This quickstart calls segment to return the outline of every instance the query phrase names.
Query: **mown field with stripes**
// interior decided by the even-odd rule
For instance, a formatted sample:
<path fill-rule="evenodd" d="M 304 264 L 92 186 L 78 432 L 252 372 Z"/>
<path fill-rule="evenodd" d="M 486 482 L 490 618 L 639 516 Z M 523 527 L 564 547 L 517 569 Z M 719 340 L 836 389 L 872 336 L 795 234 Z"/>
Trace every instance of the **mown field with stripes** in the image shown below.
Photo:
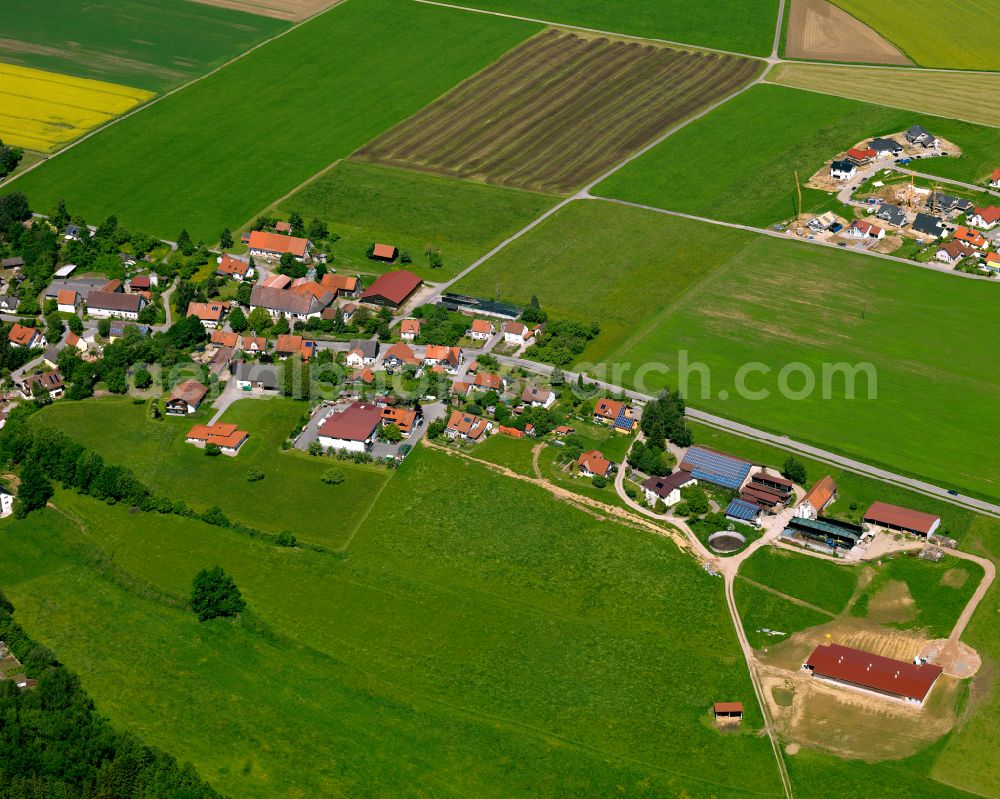
<path fill-rule="evenodd" d="M 566 194 L 588 183 L 666 130 L 749 82 L 760 68 L 758 62 L 733 56 L 683 50 L 633 41 L 548 29 L 515 49 L 426 108 L 365 146 L 355 155 L 358 159 L 548 193 Z"/>

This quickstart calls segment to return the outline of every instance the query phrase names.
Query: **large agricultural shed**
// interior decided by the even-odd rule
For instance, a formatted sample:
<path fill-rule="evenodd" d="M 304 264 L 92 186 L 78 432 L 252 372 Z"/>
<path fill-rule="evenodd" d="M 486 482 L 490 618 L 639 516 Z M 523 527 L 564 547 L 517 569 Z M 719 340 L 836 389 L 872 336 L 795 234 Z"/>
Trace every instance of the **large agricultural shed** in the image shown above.
<path fill-rule="evenodd" d="M 803 667 L 816 677 L 916 704 L 921 706 L 943 670 L 940 666 L 927 663 L 915 664 L 881 656 L 837 644 L 816 646 Z"/>
<path fill-rule="evenodd" d="M 892 530 L 926 536 L 932 535 L 939 527 L 941 521 L 940 517 L 887 503 L 876 501 L 869 507 L 864 516 L 864 523 Z"/>

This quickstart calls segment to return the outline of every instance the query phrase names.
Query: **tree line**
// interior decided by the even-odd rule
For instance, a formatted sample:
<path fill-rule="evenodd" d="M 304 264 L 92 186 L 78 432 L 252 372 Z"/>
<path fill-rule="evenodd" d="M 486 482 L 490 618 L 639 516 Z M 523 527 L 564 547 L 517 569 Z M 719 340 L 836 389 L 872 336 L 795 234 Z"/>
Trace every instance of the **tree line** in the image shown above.
<path fill-rule="evenodd" d="M 10 680 L 0 681 L 0 799 L 201 799 L 224 799 L 201 778 L 191 764 L 180 764 L 171 755 L 145 745 L 137 736 L 114 729 L 98 712 L 76 675 L 63 666 L 52 651 L 32 640 L 13 618 L 14 606 L 0 592 L 0 637 L 25 667 L 27 676 L 39 680 L 35 689 L 21 690 Z"/>

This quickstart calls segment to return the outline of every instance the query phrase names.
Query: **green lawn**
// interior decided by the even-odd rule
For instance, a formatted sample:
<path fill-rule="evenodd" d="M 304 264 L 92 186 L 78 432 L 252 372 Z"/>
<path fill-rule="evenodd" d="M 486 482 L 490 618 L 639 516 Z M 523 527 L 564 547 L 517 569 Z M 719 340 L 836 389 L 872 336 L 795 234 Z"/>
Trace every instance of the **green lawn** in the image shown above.
<path fill-rule="evenodd" d="M 35 207 L 46 212 L 64 197 L 70 210 L 97 221 L 114 212 L 124 225 L 174 240 L 184 227 L 197 240 L 216 241 L 223 226 L 237 229 L 278 198 L 414 112 L 539 29 L 535 24 L 459 12 L 402 0 L 351 0 L 316 18 L 234 64 L 95 136 L 14 182 L 16 188 L 26 193 Z"/>
<path fill-rule="evenodd" d="M 634 0 L 624 3 L 613 0 L 463 0 L 459 5 L 507 13 L 559 23 L 649 38 L 656 38 L 762 56 L 770 55 L 776 25 L 778 1 L 774 0 L 758 0 L 752 4 L 735 0 L 728 0 L 701 6 L 693 14 L 686 0 Z"/>
<path fill-rule="evenodd" d="M 183 499 L 199 511 L 216 504 L 233 520 L 276 534 L 288 529 L 302 541 L 339 548 L 350 538 L 389 477 L 384 469 L 312 457 L 296 450 L 281 451 L 280 446 L 307 407 L 288 399 L 241 400 L 230 407 L 220 421 L 237 423 L 251 435 L 236 457 L 207 457 L 202 450 L 185 442 L 185 434 L 195 422 L 205 423 L 215 411 L 199 412 L 197 420 L 169 418 L 156 423 L 146 418 L 144 405 L 121 399 L 103 399 L 72 403 L 56 403 L 33 418 L 33 424 L 50 425 L 62 430 L 80 443 L 96 450 L 108 461 L 130 467 L 156 492 Z M 334 466 L 344 471 L 346 480 L 337 486 L 321 483 L 323 473 Z M 252 466 L 266 474 L 263 480 L 248 483 L 246 474 Z"/>
<path fill-rule="evenodd" d="M 996 286 L 837 251 L 698 223 L 590 200 L 569 205 L 458 284 L 458 290 L 474 294 L 499 284 L 502 297 L 525 303 L 534 293 L 552 317 L 601 322 L 602 331 L 577 360 L 589 374 L 651 393 L 667 385 L 680 386 L 692 406 L 905 473 L 988 497 L 1000 498 L 1000 452 L 986 443 L 1000 438 L 1000 422 L 984 410 L 1000 403 L 1000 362 L 990 354 L 1000 332 Z M 803 400 L 795 394 L 806 382 L 795 366 L 783 393 L 782 369 L 798 362 L 816 379 L 815 390 Z M 873 365 L 874 379 L 859 371 L 851 400 L 838 364 Z M 823 391 L 825 369 L 829 391 Z"/>
<path fill-rule="evenodd" d="M 967 153 L 960 159 L 941 158 L 921 160 L 916 169 L 969 182 L 980 180 L 1000 163 L 1000 142 L 995 129 L 782 86 L 764 85 L 752 88 L 704 118 L 683 129 L 596 187 L 593 193 L 720 220 L 765 227 L 796 215 L 796 170 L 801 184 L 803 213 L 843 207 L 829 193 L 803 187 L 807 180 L 827 161 L 864 138 L 898 132 L 918 123 L 964 148 Z"/>
<path fill-rule="evenodd" d="M 797 604 L 738 578 L 734 584 L 734 595 L 747 638 L 752 647 L 759 649 L 780 643 L 795 633 L 830 621 L 831 617 L 812 609 Z M 780 635 L 765 633 L 764 628 Z"/>
<path fill-rule="evenodd" d="M 365 257 L 371 242 L 390 243 L 409 253 L 413 260 L 407 267 L 431 281 L 445 281 L 508 236 L 516 232 L 556 202 L 555 198 L 523 191 L 373 165 L 343 161 L 279 205 L 283 215 L 296 210 L 308 221 L 315 217 L 326 221 L 331 232 L 342 237 L 332 246 L 333 266 L 341 270 L 381 271 L 383 267 Z M 425 253 L 428 248 L 441 252 L 443 267 L 429 268 Z"/>
<path fill-rule="evenodd" d="M 855 568 L 770 547 L 760 549 L 741 565 L 739 575 L 835 614 L 844 610 L 857 585 L 858 573 Z"/>
<path fill-rule="evenodd" d="M 492 463 L 504 466 L 522 475 L 534 477 L 532 450 L 538 441 L 532 438 L 516 439 L 506 435 L 497 435 L 491 437 L 484 442 L 474 447 L 469 453 L 473 456 Z"/>
<path fill-rule="evenodd" d="M 0 582 L 17 607 L 21 623 L 80 674 L 102 712 L 198 767 L 203 775 L 234 796 L 416 795 L 421 796 L 779 796 L 780 791 L 767 739 L 754 734 L 720 736 L 707 722 L 709 704 L 721 697 L 747 702 L 746 734 L 759 730 L 761 719 L 726 610 L 721 585 L 664 539 L 594 518 L 528 484 L 501 477 L 467 461 L 419 448 L 393 477 L 344 557 L 272 547 L 195 521 L 139 514 L 60 492 L 55 503 L 83 525 L 78 530 L 49 510 L 23 523 L 0 525 Z M 197 569 L 218 563 L 232 575 L 262 627 L 259 633 L 224 623 L 197 624 L 176 606 Z M 95 557 L 89 546 L 114 555 L 113 564 Z"/>
<path fill-rule="evenodd" d="M 955 623 L 983 577 L 983 569 L 977 564 L 951 557 L 934 563 L 914 557 L 897 557 L 876 567 L 876 575 L 864 590 L 851 610 L 852 614 L 864 618 L 870 615 L 872 599 L 892 582 L 904 582 L 913 601 L 912 618 L 895 622 L 894 626 L 910 629 L 924 629 L 929 638 L 945 638 L 949 636 Z"/>
<path fill-rule="evenodd" d="M 1000 54 L 996 46 L 996 32 L 1000 27 L 1000 6 L 993 0 L 967 0 L 961 3 L 944 4 L 929 0 L 888 0 L 875 4 L 859 0 L 831 0 L 838 6 L 860 19 L 894 44 L 921 66 L 975 70 L 1000 70 Z"/>
<path fill-rule="evenodd" d="M 290 26 L 288 22 L 187 0 L 48 0 L 43 4 L 26 0 L 6 0 L 4 7 L 3 37 L 0 41 L 0 61 L 89 78 L 98 79 L 160 92 L 203 74 Z"/>

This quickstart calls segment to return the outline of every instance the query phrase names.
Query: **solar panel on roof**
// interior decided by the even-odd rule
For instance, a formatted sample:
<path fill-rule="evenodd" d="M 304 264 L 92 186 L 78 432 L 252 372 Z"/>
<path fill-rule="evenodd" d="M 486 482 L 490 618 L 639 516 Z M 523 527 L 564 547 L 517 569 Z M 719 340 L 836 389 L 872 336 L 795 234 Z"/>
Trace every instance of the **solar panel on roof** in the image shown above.
<path fill-rule="evenodd" d="M 619 411 L 614 423 L 614 426 L 618 428 L 631 429 L 632 424 L 631 419 L 628 418 L 627 413 L 627 407 L 623 405 Z"/>
<path fill-rule="evenodd" d="M 737 519 L 751 521 L 757 518 L 759 514 L 759 509 L 756 505 L 740 499 L 733 499 L 726 508 L 726 516 Z"/>
<path fill-rule="evenodd" d="M 688 465 L 694 477 L 701 480 L 735 490 L 739 488 L 745 480 L 751 468 L 750 463 L 725 455 L 697 447 L 691 447 L 684 458 L 684 464 Z"/>

